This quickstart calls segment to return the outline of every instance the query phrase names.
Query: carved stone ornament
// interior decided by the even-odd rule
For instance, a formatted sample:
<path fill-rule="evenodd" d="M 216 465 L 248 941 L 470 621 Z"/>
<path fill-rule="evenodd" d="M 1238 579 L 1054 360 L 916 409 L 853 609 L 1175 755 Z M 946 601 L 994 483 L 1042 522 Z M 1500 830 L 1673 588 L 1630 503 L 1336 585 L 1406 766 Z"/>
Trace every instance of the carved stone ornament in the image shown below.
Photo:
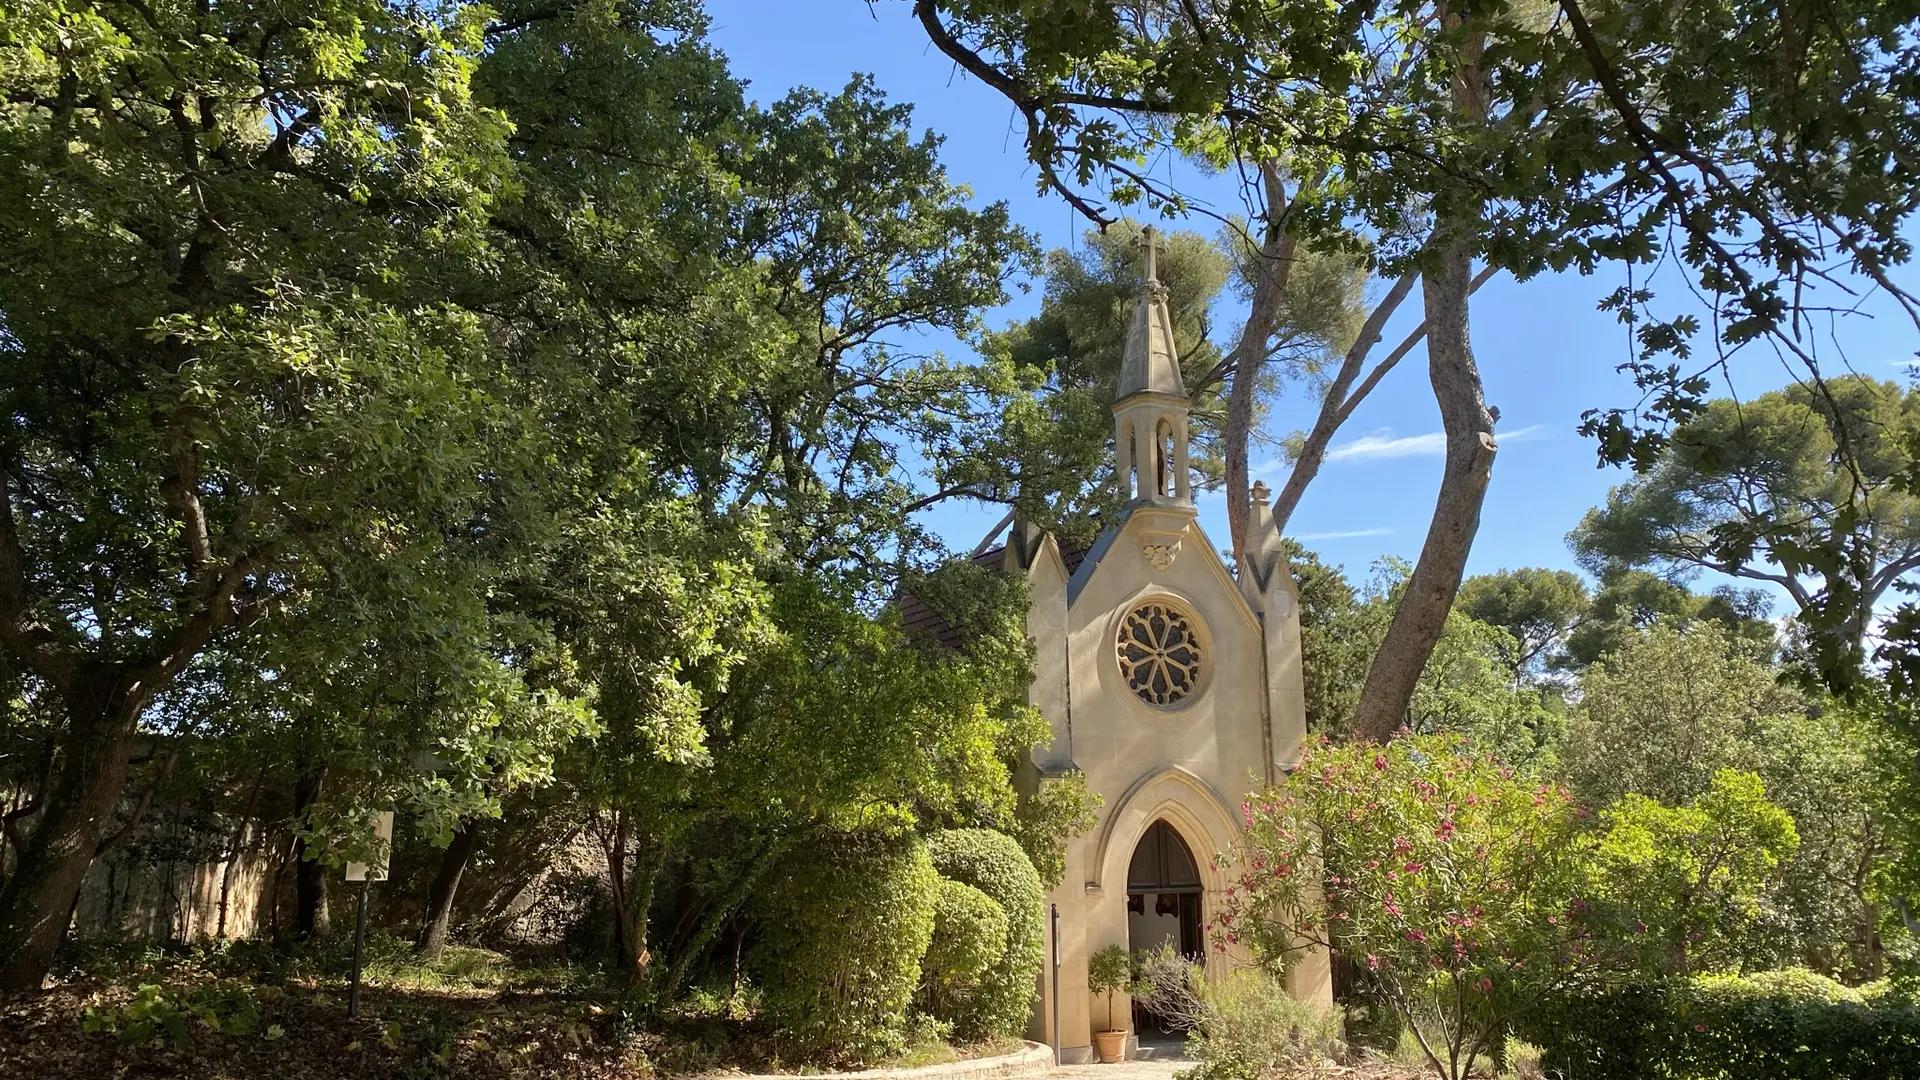
<path fill-rule="evenodd" d="M 1181 548 L 1181 542 L 1176 540 L 1167 544 L 1145 544 L 1142 552 L 1154 570 L 1164 571 L 1171 568 Z"/>

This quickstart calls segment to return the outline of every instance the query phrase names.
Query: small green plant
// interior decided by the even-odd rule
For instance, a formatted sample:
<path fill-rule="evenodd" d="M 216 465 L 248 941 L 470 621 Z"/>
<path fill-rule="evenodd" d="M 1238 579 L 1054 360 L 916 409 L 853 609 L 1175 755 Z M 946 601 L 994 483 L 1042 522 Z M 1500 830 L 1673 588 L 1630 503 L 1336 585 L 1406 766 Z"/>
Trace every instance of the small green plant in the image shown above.
<path fill-rule="evenodd" d="M 1107 1031 L 1115 1030 L 1112 1019 L 1113 995 L 1132 986 L 1133 972 L 1133 958 L 1126 948 L 1116 944 L 1098 950 L 1090 957 L 1088 972 L 1088 987 L 1091 992 L 1105 995 L 1107 1012 Z"/>
<path fill-rule="evenodd" d="M 1542 1052 L 1540 1048 L 1517 1037 L 1509 1035 L 1505 1040 L 1504 1055 L 1506 1067 L 1502 1075 L 1511 1077 L 1515 1080 L 1544 1080 L 1545 1072 L 1542 1062 Z"/>
<path fill-rule="evenodd" d="M 188 1046 L 193 1025 L 197 1023 L 214 1032 L 229 1035 L 249 1035 L 258 1028 L 262 1017 L 252 988 L 238 982 L 222 981 L 186 990 L 169 991 L 157 984 L 140 984 L 131 1000 L 120 1006 L 98 1006 L 87 1009 L 82 1020 L 83 1031 L 111 1034 L 127 1045 L 145 1045 L 163 1036 L 178 1050 Z"/>
<path fill-rule="evenodd" d="M 1199 978 L 1192 981 L 1194 1005 L 1185 1053 L 1197 1066 L 1178 1074 L 1180 1080 L 1257 1080 L 1277 1076 L 1309 1078 L 1319 1075 L 1329 1058 L 1340 1055 L 1339 1015 L 1332 1009 L 1293 999 L 1276 979 L 1260 970 L 1243 970 L 1220 982 Z M 1427 1069 L 1424 1058 L 1417 1063 L 1421 1072 Z"/>

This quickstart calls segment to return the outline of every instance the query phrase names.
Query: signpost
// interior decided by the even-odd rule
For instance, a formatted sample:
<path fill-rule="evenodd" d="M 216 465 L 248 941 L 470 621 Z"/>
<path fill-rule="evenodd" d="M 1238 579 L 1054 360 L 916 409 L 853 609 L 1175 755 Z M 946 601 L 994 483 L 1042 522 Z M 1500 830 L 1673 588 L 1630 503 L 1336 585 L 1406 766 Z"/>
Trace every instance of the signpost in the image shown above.
<path fill-rule="evenodd" d="M 393 811 L 379 813 L 375 820 L 375 837 L 384 844 L 378 864 L 349 862 L 346 867 L 346 880 L 359 883 L 348 1014 L 350 1018 L 358 1017 L 366 921 L 370 885 L 373 880 L 385 880 L 387 876 L 393 830 Z"/>
<path fill-rule="evenodd" d="M 1057 904 L 1050 904 L 1052 987 L 1051 985 L 1053 1042 L 1056 1066 L 1063 1064 L 1061 1043 L 1060 1020 L 1060 996 L 1059 978 L 1061 963 L 1061 947 L 1059 938 L 1060 918 Z"/>

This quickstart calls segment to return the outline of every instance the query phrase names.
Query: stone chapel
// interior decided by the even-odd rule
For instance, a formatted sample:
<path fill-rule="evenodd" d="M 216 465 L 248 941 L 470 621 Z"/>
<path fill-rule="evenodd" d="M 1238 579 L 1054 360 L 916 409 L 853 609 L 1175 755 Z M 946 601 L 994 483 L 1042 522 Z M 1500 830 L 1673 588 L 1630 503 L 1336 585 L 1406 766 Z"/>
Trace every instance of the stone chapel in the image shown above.
<path fill-rule="evenodd" d="M 1063 547 L 1052 535 L 1016 521 L 1005 546 L 977 559 L 1026 578 L 1032 595 L 1027 627 L 1037 651 L 1030 701 L 1051 723 L 1051 743 L 1035 751 L 1025 783 L 1041 785 L 1077 769 L 1104 801 L 1096 826 L 1067 846 L 1065 881 L 1049 895 L 1049 961 L 1043 973 L 1028 1037 L 1058 1047 L 1067 1063 L 1091 1059 L 1091 1030 L 1105 1018 L 1086 987 L 1090 954 L 1110 944 L 1148 950 L 1166 942 L 1205 963 L 1209 977 L 1219 977 L 1246 958 L 1205 939 L 1234 868 L 1215 860 L 1234 848 L 1244 795 L 1293 767 L 1306 736 L 1298 596 L 1262 486 L 1255 486 L 1244 546 L 1248 555 L 1236 578 L 1197 522 L 1188 469 L 1189 400 L 1177 362 L 1165 289 L 1156 278 L 1156 233 L 1150 226 L 1138 241 L 1145 250 L 1145 278 L 1133 301 L 1113 408 L 1119 475 L 1129 484 L 1130 501 L 1089 548 Z M 1294 997 L 1331 1003 L 1330 972 L 1324 956 L 1296 966 L 1287 986 Z"/>

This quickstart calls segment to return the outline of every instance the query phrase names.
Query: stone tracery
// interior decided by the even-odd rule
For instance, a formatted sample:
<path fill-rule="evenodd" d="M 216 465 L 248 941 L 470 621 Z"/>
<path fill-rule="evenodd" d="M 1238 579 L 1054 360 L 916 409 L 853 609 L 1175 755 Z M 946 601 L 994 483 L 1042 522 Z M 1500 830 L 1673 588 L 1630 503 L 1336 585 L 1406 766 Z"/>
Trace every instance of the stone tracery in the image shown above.
<path fill-rule="evenodd" d="M 1116 645 L 1121 673 L 1130 689 L 1144 701 L 1157 706 L 1174 705 L 1191 695 L 1201 675 L 1202 651 L 1191 616 L 1165 602 L 1150 602 L 1133 609 L 1122 621 Z"/>

